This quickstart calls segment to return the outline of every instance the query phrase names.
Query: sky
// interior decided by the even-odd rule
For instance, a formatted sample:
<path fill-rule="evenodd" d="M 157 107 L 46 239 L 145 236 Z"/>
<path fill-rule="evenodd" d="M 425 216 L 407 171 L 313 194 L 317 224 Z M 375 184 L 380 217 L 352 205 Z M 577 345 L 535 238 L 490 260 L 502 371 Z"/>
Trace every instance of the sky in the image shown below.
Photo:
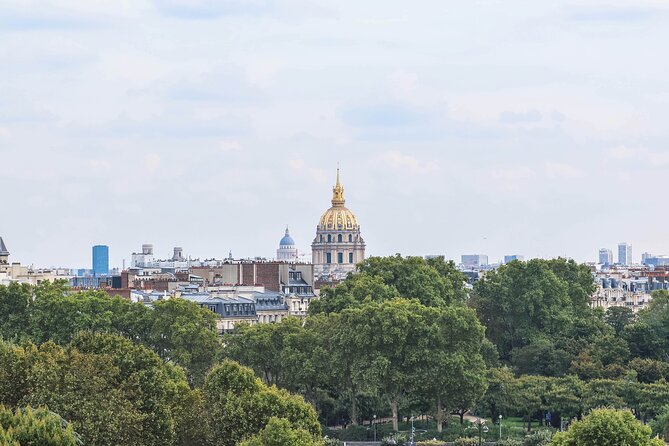
<path fill-rule="evenodd" d="M 644 251 L 669 255 L 669 241 L 664 224 L 669 216 L 664 195 L 669 171 L 667 111 L 669 104 L 669 4 L 664 0 L 603 1 L 469 0 L 402 1 L 360 0 L 0 0 L 0 232 L 14 260 L 37 266 L 90 267 L 91 245 L 109 244 L 112 266 L 118 266 L 144 243 L 153 243 L 157 256 L 169 256 L 174 245 L 183 247 L 186 255 L 203 258 L 273 256 L 287 224 L 300 250 L 309 252 L 320 215 L 329 207 L 338 162 L 348 207 L 357 215 L 369 255 L 442 255 L 458 260 L 461 254 L 485 253 L 495 262 L 507 253 L 538 257 L 566 256 L 581 261 L 595 261 L 599 247 L 615 248 L 621 240 L 632 243 L 637 262 Z"/>

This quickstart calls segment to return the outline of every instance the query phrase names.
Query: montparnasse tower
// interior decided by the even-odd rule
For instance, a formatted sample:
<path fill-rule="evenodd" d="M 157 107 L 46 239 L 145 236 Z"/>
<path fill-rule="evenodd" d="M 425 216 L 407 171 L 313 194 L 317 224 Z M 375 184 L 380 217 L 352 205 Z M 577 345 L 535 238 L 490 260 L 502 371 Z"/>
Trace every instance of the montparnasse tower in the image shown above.
<path fill-rule="evenodd" d="M 365 243 L 361 235 L 360 228 L 355 215 L 345 206 L 344 189 L 341 184 L 339 168 L 337 168 L 336 184 L 333 188 L 331 206 L 321 217 L 317 229 L 316 236 L 312 244 L 312 261 L 314 265 L 314 272 L 316 279 L 333 280 L 343 280 L 349 272 L 355 271 L 355 265 L 364 260 L 365 250 Z"/>

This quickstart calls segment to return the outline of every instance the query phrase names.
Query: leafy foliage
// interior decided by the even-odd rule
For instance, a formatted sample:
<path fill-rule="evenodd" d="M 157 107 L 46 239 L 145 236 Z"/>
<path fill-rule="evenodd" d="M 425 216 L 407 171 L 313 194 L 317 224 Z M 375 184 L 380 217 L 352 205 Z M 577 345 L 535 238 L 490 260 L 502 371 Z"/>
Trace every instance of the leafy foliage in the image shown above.
<path fill-rule="evenodd" d="M 598 409 L 593 411 L 582 420 L 574 422 L 567 432 L 557 433 L 550 444 L 554 446 L 597 446 L 620 445 L 651 446 L 661 446 L 665 443 L 659 439 L 651 439 L 651 428 L 636 420 L 631 413 L 627 411 L 608 409 Z"/>
<path fill-rule="evenodd" d="M 58 415 L 44 408 L 33 409 L 29 407 L 13 411 L 0 404 L 0 445 L 5 446 L 78 446 L 79 442 L 77 436 L 71 426 Z"/>
<path fill-rule="evenodd" d="M 309 431 L 302 429 L 295 429 L 288 420 L 274 417 L 272 417 L 260 433 L 248 440 L 241 442 L 239 446 L 324 446 L 324 442 L 316 439 Z"/>

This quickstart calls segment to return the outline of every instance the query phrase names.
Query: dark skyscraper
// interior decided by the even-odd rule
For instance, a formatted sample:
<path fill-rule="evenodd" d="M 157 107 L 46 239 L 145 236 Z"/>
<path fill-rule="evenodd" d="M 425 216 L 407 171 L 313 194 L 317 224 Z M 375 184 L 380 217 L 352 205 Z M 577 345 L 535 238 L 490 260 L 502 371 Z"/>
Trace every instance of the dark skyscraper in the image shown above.
<path fill-rule="evenodd" d="M 109 247 L 105 245 L 97 245 L 92 247 L 92 262 L 93 274 L 96 276 L 109 274 Z"/>

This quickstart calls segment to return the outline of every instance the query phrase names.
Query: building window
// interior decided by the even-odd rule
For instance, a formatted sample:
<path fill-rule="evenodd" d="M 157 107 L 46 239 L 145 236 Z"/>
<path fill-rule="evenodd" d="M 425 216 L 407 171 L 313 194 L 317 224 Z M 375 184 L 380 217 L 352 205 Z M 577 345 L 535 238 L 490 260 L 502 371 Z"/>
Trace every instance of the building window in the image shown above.
<path fill-rule="evenodd" d="M 324 240 L 323 235 L 320 235 L 320 242 L 323 242 Z"/>
<path fill-rule="evenodd" d="M 328 242 L 331 242 L 332 241 L 331 236 L 332 235 L 328 234 L 327 239 Z"/>
<path fill-rule="evenodd" d="M 338 241 L 340 244 L 343 240 L 343 238 L 342 234 L 339 234 L 338 237 Z"/>
<path fill-rule="evenodd" d="M 353 235 L 349 234 L 348 239 L 349 242 L 352 242 L 353 241 L 352 236 Z"/>
<path fill-rule="evenodd" d="M 343 263 L 343 254 L 344 253 L 340 252 L 337 254 L 338 258 L 337 259 L 339 264 Z"/>
<path fill-rule="evenodd" d="M 353 263 L 353 253 L 351 252 L 349 252 L 349 263 Z"/>
<path fill-rule="evenodd" d="M 330 253 L 326 253 L 326 262 L 327 264 L 331 264 L 332 262 L 332 254 Z"/>

